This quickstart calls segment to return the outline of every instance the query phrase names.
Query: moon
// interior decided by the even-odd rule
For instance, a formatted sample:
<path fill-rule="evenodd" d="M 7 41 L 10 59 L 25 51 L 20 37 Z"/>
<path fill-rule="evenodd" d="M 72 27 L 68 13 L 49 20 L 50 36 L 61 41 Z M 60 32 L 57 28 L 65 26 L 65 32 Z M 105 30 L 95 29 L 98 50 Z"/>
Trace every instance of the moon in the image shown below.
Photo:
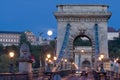
<path fill-rule="evenodd" d="M 47 34 L 49 35 L 47 36 L 51 36 L 53 33 L 53 31 L 52 30 L 48 30 Z"/>

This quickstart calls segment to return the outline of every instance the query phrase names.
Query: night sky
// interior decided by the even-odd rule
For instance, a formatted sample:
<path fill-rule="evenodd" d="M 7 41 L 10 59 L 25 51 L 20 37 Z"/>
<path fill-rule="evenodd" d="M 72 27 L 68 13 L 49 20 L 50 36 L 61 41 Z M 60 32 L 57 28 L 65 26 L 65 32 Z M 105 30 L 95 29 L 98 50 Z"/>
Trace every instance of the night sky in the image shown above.
<path fill-rule="evenodd" d="M 108 26 L 115 27 L 113 28 L 118 29 L 120 26 L 120 0 L 0 0 L 0 31 L 24 31 L 26 30 L 33 31 L 33 33 L 37 35 L 41 32 L 45 33 L 42 35 L 46 37 L 48 29 L 53 31 L 53 36 L 54 38 L 57 34 L 57 25 L 56 20 L 53 14 L 53 12 L 57 11 L 56 5 L 59 4 L 105 4 L 109 5 L 109 11 L 113 12 L 112 13 L 112 16 L 109 21 Z"/>

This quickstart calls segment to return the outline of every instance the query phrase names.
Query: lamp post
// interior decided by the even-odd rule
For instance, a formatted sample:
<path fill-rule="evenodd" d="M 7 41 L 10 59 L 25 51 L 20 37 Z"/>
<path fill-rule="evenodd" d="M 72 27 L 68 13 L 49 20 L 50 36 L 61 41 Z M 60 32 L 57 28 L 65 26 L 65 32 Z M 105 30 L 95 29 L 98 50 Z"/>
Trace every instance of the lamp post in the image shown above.
<path fill-rule="evenodd" d="M 9 55 L 11 60 L 10 63 L 9 72 L 12 73 L 14 72 L 14 67 L 13 62 L 14 54 L 15 56 L 14 52 L 10 52 Z"/>
<path fill-rule="evenodd" d="M 54 61 L 58 60 L 57 59 L 56 55 L 55 57 L 54 55 Z"/>
<path fill-rule="evenodd" d="M 50 54 L 47 54 L 47 57 L 48 59 L 52 57 L 51 56 Z"/>
<path fill-rule="evenodd" d="M 53 62 L 55 68 L 56 65 L 56 62 L 57 58 L 55 55 L 53 59 L 54 59 L 54 64 Z"/>
<path fill-rule="evenodd" d="M 104 56 L 105 55 L 101 54 L 98 59 L 99 59 L 100 62 L 101 60 L 100 68 L 100 72 L 104 72 L 104 68 L 103 63 Z"/>
<path fill-rule="evenodd" d="M 119 59 L 117 57 L 114 61 L 114 70 L 117 74 L 119 71 L 119 64 L 118 63 Z"/>
<path fill-rule="evenodd" d="M 81 49 L 80 52 L 80 54 L 78 56 L 78 68 L 79 70 L 82 69 L 81 60 L 81 54 L 82 56 L 85 52 L 85 49 Z"/>
<path fill-rule="evenodd" d="M 46 67 L 46 71 L 49 72 L 50 72 L 50 67 L 51 59 L 50 61 L 51 55 L 49 54 L 47 54 L 46 63 L 47 61 Z"/>
<path fill-rule="evenodd" d="M 65 69 L 67 69 L 67 59 L 64 59 L 65 65 Z"/>

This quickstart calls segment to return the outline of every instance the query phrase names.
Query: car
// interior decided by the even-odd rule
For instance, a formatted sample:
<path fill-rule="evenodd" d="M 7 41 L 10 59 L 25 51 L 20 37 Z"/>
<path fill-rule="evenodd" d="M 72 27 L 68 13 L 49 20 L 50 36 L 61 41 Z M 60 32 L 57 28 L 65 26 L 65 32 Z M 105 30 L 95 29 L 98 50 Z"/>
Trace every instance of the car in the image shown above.
<path fill-rule="evenodd" d="M 86 76 L 87 78 L 88 72 L 84 70 L 80 71 L 81 70 L 76 70 L 76 75 L 82 76 Z"/>
<path fill-rule="evenodd" d="M 81 71 L 80 70 L 76 70 L 75 75 L 77 76 L 81 76 Z"/>

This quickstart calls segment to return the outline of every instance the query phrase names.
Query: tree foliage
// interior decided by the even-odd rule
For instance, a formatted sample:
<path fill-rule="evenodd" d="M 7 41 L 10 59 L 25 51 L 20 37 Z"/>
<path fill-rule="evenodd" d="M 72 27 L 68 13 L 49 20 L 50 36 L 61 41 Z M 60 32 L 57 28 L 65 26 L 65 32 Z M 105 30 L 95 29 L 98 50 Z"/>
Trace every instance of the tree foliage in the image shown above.
<path fill-rule="evenodd" d="M 20 38 L 20 45 L 19 46 L 11 45 L 13 46 L 8 46 L 2 47 L 4 46 L 0 45 L 0 54 L 1 52 L 0 60 L 0 64 L 1 62 L 0 67 L 1 68 L 0 72 L 8 72 L 9 64 L 9 59 L 8 55 L 10 51 L 13 51 L 15 54 L 15 58 L 14 59 L 15 63 L 14 63 L 16 66 L 17 68 L 18 66 L 17 58 L 19 58 L 20 48 L 21 44 L 25 43 L 29 45 L 30 49 L 31 55 L 33 55 L 35 59 L 35 63 L 34 67 L 37 68 L 40 66 L 40 59 L 42 62 L 42 66 L 46 65 L 45 64 L 45 62 L 44 64 L 46 56 L 49 52 L 51 55 L 54 53 L 55 49 L 55 45 L 56 45 L 54 40 L 52 40 L 51 39 L 50 44 L 42 45 L 30 45 L 30 43 L 28 42 L 25 34 L 22 34 Z"/>
<path fill-rule="evenodd" d="M 2 44 L 0 44 L 0 54 L 1 56 L 4 52 L 4 48 Z"/>
<path fill-rule="evenodd" d="M 8 55 L 6 54 L 4 54 L 0 56 L 0 73 L 3 72 L 8 72 L 9 68 L 9 66 L 10 60 Z"/>
<path fill-rule="evenodd" d="M 0 73 L 9 72 L 9 69 L 11 60 L 8 54 L 4 54 L 0 56 Z M 16 65 L 17 57 L 14 57 L 13 63 L 14 65 L 14 72 L 16 72 L 18 67 Z"/>
<path fill-rule="evenodd" d="M 79 37 L 77 38 L 76 38 L 73 45 L 76 46 L 91 46 L 92 45 L 90 41 L 87 39 L 85 40 L 81 38 L 83 37 Z"/>
<path fill-rule="evenodd" d="M 111 58 L 116 57 L 120 57 L 120 38 L 115 38 L 115 39 L 108 42 L 109 54 L 109 55 Z"/>
<path fill-rule="evenodd" d="M 49 52 L 52 56 L 54 52 L 54 47 L 52 42 L 51 44 L 47 45 L 42 45 L 32 46 L 31 49 L 32 53 L 31 51 L 32 54 L 35 58 L 35 66 L 33 67 L 37 67 L 36 68 L 40 66 L 40 59 L 42 62 L 43 67 L 45 64 L 45 62 L 44 64 L 46 56 Z"/>
<path fill-rule="evenodd" d="M 24 43 L 25 43 L 30 46 L 31 46 L 30 42 L 29 42 L 25 33 L 22 33 L 20 37 L 20 38 L 19 42 L 20 40 L 19 46 L 20 46 Z"/>

